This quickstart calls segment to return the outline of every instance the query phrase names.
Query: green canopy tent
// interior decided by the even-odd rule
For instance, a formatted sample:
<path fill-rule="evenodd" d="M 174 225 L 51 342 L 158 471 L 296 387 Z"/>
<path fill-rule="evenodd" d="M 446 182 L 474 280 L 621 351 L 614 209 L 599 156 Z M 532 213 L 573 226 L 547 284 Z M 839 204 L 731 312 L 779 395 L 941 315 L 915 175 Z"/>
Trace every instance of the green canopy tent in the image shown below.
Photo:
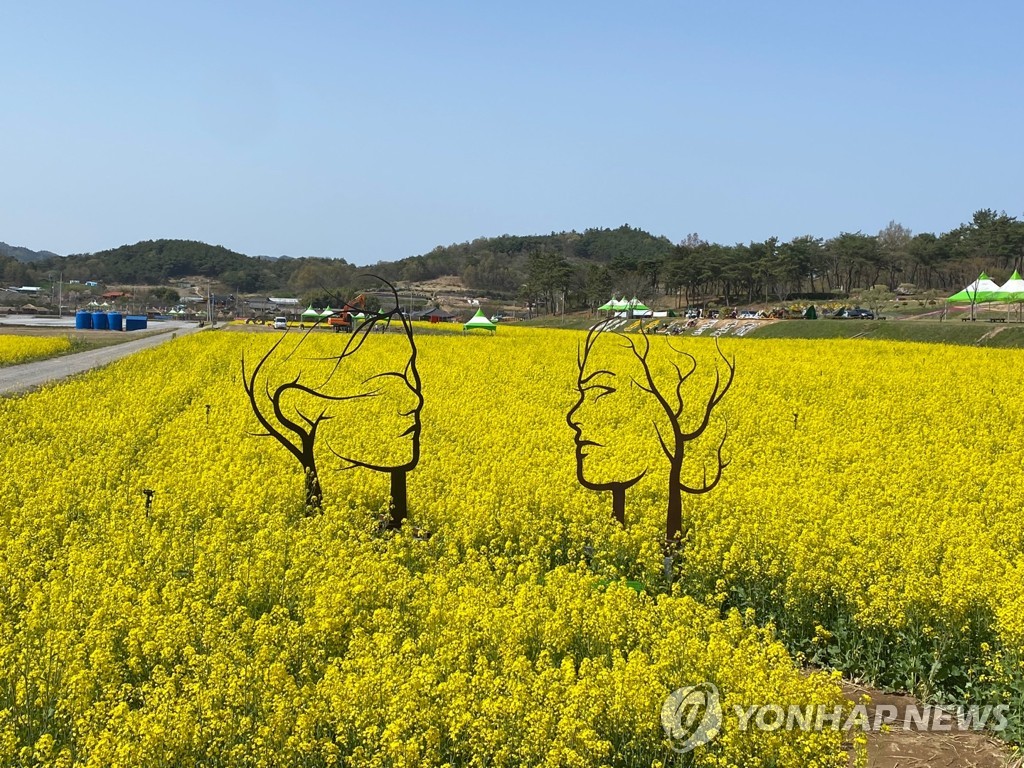
<path fill-rule="evenodd" d="M 463 325 L 464 331 L 477 329 L 481 329 L 495 332 L 497 327 L 482 311 L 478 309 L 475 315 Z"/>
<path fill-rule="evenodd" d="M 307 309 L 302 312 L 300 316 L 302 320 L 310 320 L 308 319 L 317 320 L 320 318 L 320 314 L 310 305 Z"/>
<path fill-rule="evenodd" d="M 1009 321 L 1010 315 L 1010 304 L 1014 303 L 1018 303 L 1018 316 L 1020 313 L 1021 303 L 1024 302 L 1024 280 L 1016 269 L 1011 276 L 996 292 L 999 300 L 1007 303 L 1007 318 Z"/>
<path fill-rule="evenodd" d="M 611 309 L 616 312 L 623 311 L 627 311 L 630 307 L 630 302 L 624 298 L 620 300 L 614 301 L 613 300 Z"/>
<path fill-rule="evenodd" d="M 977 304 L 995 300 L 999 300 L 999 286 L 989 278 L 983 271 L 978 279 L 959 292 L 947 298 L 947 303 L 970 304 L 972 321 L 974 318 L 974 309 Z"/>
<path fill-rule="evenodd" d="M 634 296 L 628 303 L 628 310 L 635 315 L 637 314 L 642 315 L 651 312 L 650 308 L 640 301 Z"/>
<path fill-rule="evenodd" d="M 1016 269 L 1004 285 L 1000 286 L 997 292 L 1003 301 L 1024 301 L 1024 280 Z"/>
<path fill-rule="evenodd" d="M 613 296 L 613 298 L 597 309 L 600 311 L 610 311 L 614 310 L 615 306 L 618 302 L 617 298 Z"/>
<path fill-rule="evenodd" d="M 328 305 L 319 316 L 322 319 L 326 319 L 331 317 L 336 312 Z"/>

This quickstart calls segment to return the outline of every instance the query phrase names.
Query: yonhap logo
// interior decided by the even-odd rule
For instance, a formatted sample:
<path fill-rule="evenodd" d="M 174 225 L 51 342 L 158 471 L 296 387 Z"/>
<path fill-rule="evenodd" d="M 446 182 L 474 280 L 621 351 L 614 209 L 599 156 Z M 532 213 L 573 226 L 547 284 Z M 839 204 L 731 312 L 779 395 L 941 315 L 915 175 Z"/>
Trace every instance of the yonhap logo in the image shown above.
<path fill-rule="evenodd" d="M 730 726 L 742 731 L 841 731 L 849 733 L 880 732 L 893 725 L 904 731 L 931 732 L 959 732 L 976 731 L 998 733 L 1005 730 L 1010 722 L 1009 704 L 993 705 L 980 703 L 938 706 L 913 702 L 903 706 L 881 704 L 869 711 L 867 703 L 839 702 L 833 699 L 828 702 L 794 704 L 768 703 L 745 705 L 733 703 L 730 712 Z M 687 753 L 718 738 L 723 726 L 723 712 L 720 693 L 714 683 L 705 683 L 679 688 L 668 695 L 661 708 L 660 719 L 671 749 L 680 754 Z"/>
<path fill-rule="evenodd" d="M 664 731 L 672 743 L 671 748 L 678 753 L 686 753 L 701 745 L 712 741 L 720 732 L 722 720 L 722 711 L 717 687 L 710 683 L 703 683 L 698 685 L 683 687 L 669 694 L 662 706 L 661 721 Z"/>

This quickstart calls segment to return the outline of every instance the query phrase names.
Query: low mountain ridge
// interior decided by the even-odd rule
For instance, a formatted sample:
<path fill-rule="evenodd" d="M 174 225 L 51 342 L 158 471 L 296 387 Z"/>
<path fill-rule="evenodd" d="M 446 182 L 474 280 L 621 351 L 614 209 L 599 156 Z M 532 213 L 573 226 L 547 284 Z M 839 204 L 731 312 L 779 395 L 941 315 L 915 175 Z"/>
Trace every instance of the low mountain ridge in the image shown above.
<path fill-rule="evenodd" d="M 12 258 L 22 263 L 33 263 L 45 260 L 51 258 L 60 258 L 59 254 L 48 251 L 36 251 L 23 247 L 10 245 L 4 242 L 0 242 L 0 256 L 4 256 Z"/>

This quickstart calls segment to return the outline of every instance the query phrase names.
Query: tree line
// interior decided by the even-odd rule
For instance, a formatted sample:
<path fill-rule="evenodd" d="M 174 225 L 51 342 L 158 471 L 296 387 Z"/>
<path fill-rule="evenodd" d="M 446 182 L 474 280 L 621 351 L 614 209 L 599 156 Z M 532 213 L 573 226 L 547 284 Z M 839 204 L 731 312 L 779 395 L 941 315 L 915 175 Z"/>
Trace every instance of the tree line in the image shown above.
<path fill-rule="evenodd" d="M 970 221 L 941 234 L 914 233 L 894 220 L 876 234 L 843 232 L 829 239 L 807 235 L 784 241 L 772 236 L 763 241 L 722 245 L 691 234 L 677 244 L 629 226 L 527 237 L 502 236 L 437 248 L 427 254 L 376 267 L 391 280 L 426 280 L 444 275 L 459 274 L 467 288 L 528 303 L 540 312 L 598 307 L 614 295 L 650 300 L 669 296 L 678 307 L 713 302 L 731 306 L 744 303 L 784 303 L 799 299 L 820 299 L 847 296 L 852 292 L 882 286 L 887 290 L 938 294 L 956 292 L 984 270 L 1003 280 L 1024 261 L 1024 223 L 1005 213 L 985 209 L 975 212 Z"/>
<path fill-rule="evenodd" d="M 538 311 L 565 311 L 598 307 L 614 295 L 650 300 L 667 297 L 679 307 L 705 303 L 775 303 L 840 296 L 876 286 L 940 294 L 957 291 L 986 269 L 997 281 L 1005 278 L 1024 261 L 1024 222 L 1003 212 L 976 210 L 970 221 L 941 234 L 916 233 L 893 221 L 877 233 L 844 232 L 827 239 L 807 234 L 784 242 L 774 235 L 763 241 L 722 245 L 691 234 L 677 244 L 629 225 L 527 236 L 504 235 L 433 248 L 429 253 L 363 268 L 334 258 L 249 257 L 220 246 L 185 240 L 146 241 L 97 253 L 45 258 L 28 264 L 0 254 L 0 278 L 7 284 L 46 284 L 59 269 L 65 279 L 95 280 L 108 284 L 162 284 L 180 277 L 205 276 L 232 293 L 282 292 L 306 298 L 348 294 L 367 270 L 393 283 L 421 282 L 457 274 L 467 290 L 496 299 L 528 304 Z"/>
<path fill-rule="evenodd" d="M 5 284 L 50 283 L 59 271 L 65 280 L 94 280 L 104 284 L 127 285 L 161 285 L 184 277 L 204 277 L 233 293 L 281 292 L 302 294 L 325 286 L 329 288 L 353 282 L 360 269 L 341 259 L 251 257 L 220 246 L 196 241 L 163 239 L 142 242 L 94 253 L 52 257 L 28 263 L 0 255 L 0 273 Z"/>

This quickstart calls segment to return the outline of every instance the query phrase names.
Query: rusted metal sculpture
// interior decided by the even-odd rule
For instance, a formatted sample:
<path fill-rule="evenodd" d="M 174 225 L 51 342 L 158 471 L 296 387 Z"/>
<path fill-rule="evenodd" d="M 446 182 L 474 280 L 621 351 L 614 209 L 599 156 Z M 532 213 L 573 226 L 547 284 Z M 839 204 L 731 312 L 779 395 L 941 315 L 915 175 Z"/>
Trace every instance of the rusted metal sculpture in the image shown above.
<path fill-rule="evenodd" d="M 243 385 L 253 411 L 263 430 L 258 436 L 274 437 L 299 463 L 304 472 L 306 513 L 311 516 L 322 508 L 323 496 L 317 460 L 318 444 L 342 460 L 344 469 L 362 468 L 390 473 L 391 513 L 385 527 L 390 529 L 399 528 L 408 515 L 406 476 L 418 463 L 420 454 L 421 414 L 423 403 L 422 388 L 417 365 L 417 351 L 411 323 L 400 310 L 397 293 L 391 284 L 382 280 L 395 297 L 395 307 L 389 311 L 372 312 L 351 332 L 340 354 L 325 359 L 334 362 L 326 376 L 312 384 L 302 371 L 282 383 L 272 382 L 268 367 L 275 356 L 292 357 L 315 326 L 305 332 L 293 349 L 285 355 L 281 346 L 289 331 L 285 331 L 250 372 L 242 359 Z M 319 441 L 321 428 L 329 421 L 344 421 L 343 402 L 381 396 L 380 388 L 374 388 L 374 382 L 393 377 L 401 380 L 413 398 L 413 407 L 398 414 L 410 420 L 409 427 L 398 437 L 411 439 L 409 459 L 394 465 L 377 463 L 338 451 L 326 440 Z M 369 388 L 354 394 L 333 394 L 332 383 L 349 359 L 362 348 L 376 327 L 386 332 L 396 320 L 409 345 L 409 358 L 400 370 L 379 372 L 358 383 Z M 296 405 L 286 409 L 282 400 L 301 394 L 302 409 Z"/>
<path fill-rule="evenodd" d="M 698 411 L 700 422 L 692 429 L 683 429 L 683 419 L 686 409 L 686 399 L 683 393 L 684 384 L 697 369 L 697 361 L 692 355 L 675 347 L 666 339 L 665 344 L 675 353 L 689 360 L 689 369 L 684 372 L 676 362 L 671 362 L 675 375 L 675 386 L 666 393 L 660 388 L 651 371 L 648 358 L 651 346 L 648 335 L 640 334 L 641 344 L 631 336 L 626 336 L 626 340 L 633 354 L 643 368 L 645 380 L 634 382 L 643 390 L 655 398 L 668 423 L 668 435 L 663 435 L 657 421 L 654 426 L 661 449 L 669 463 L 668 500 L 666 519 L 666 547 L 670 549 L 677 545 L 683 534 L 682 515 L 682 493 L 700 495 L 710 492 L 718 485 L 729 462 L 723 459 L 722 453 L 728 434 L 728 428 L 724 431 L 716 452 L 716 466 L 713 478 L 708 481 L 707 466 L 703 467 L 703 482 L 697 486 L 683 482 L 682 475 L 687 445 L 701 437 L 709 427 L 714 409 L 718 406 L 732 385 L 735 373 L 735 362 L 723 355 L 716 339 L 716 350 L 725 363 L 728 374 L 723 385 L 720 372 L 716 366 L 714 387 Z"/>
<path fill-rule="evenodd" d="M 613 333 L 630 352 L 642 371 L 639 377 L 630 375 L 627 382 L 654 398 L 658 417 L 651 423 L 661 450 L 669 465 L 665 537 L 666 556 L 670 557 L 684 534 L 682 507 L 682 494 L 702 494 L 710 492 L 718 485 L 729 462 L 723 458 L 723 450 L 728 434 L 727 427 L 717 447 L 714 472 L 710 478 L 705 465 L 702 483 L 694 484 L 683 482 L 683 472 L 688 446 L 705 434 L 712 422 L 712 414 L 731 387 L 735 373 L 735 361 L 726 357 L 715 343 L 728 373 L 724 381 L 716 366 L 714 386 L 696 411 L 697 423 L 691 428 L 683 427 L 687 412 L 687 399 L 684 392 L 686 382 L 697 369 L 697 361 L 692 355 L 674 346 L 666 339 L 665 344 L 673 353 L 689 361 L 686 371 L 674 360 L 670 362 L 674 373 L 673 382 L 666 387 L 658 382 L 650 366 L 651 340 L 645 333 L 636 337 L 608 329 L 608 320 L 591 327 L 577 357 L 578 376 L 576 386 L 579 397 L 565 418 L 575 434 L 577 479 L 586 489 L 612 492 L 613 516 L 624 526 L 626 491 L 640 481 L 647 471 L 615 481 L 596 482 L 586 477 L 585 466 L 588 448 L 601 445 L 585 437 L 577 413 L 589 396 L 597 400 L 617 391 L 618 374 L 609 368 L 590 369 L 587 365 L 600 334 Z"/>
<path fill-rule="evenodd" d="M 336 357 L 335 371 L 342 364 L 345 358 L 355 353 L 367 340 L 374 327 L 382 323 L 382 330 L 388 330 L 396 320 L 409 345 L 409 357 L 402 369 L 378 373 L 365 380 L 364 384 L 381 379 L 394 378 L 402 382 L 414 399 L 412 407 L 408 410 L 399 412 L 399 416 L 410 420 L 408 428 L 398 436 L 411 439 L 409 459 L 398 464 L 382 464 L 362 460 L 356 457 L 343 454 L 327 443 L 327 447 L 343 462 L 346 469 L 362 468 L 389 473 L 390 479 L 391 511 L 385 528 L 397 530 L 408 515 L 407 488 L 407 473 L 416 467 L 420 458 L 421 414 L 423 404 L 422 385 L 417 366 L 418 353 L 411 323 L 401 310 L 395 286 L 379 278 L 386 284 L 392 293 L 395 303 L 394 308 L 387 312 L 380 311 L 370 314 L 354 329 L 342 353 Z"/>
<path fill-rule="evenodd" d="M 606 482 L 588 481 L 585 471 L 587 449 L 593 447 L 603 447 L 600 443 L 586 438 L 582 424 L 578 420 L 578 412 L 590 396 L 596 401 L 617 391 L 614 383 L 617 379 L 617 373 L 605 368 L 588 371 L 588 366 L 595 344 L 607 325 L 605 320 L 590 329 L 582 347 L 578 348 L 577 363 L 578 373 L 576 385 L 578 399 L 566 416 L 566 421 L 574 433 L 577 481 L 584 487 L 593 491 L 610 491 L 612 495 L 612 515 L 624 528 L 626 491 L 638 483 L 646 473 L 646 469 L 635 476 Z"/>

